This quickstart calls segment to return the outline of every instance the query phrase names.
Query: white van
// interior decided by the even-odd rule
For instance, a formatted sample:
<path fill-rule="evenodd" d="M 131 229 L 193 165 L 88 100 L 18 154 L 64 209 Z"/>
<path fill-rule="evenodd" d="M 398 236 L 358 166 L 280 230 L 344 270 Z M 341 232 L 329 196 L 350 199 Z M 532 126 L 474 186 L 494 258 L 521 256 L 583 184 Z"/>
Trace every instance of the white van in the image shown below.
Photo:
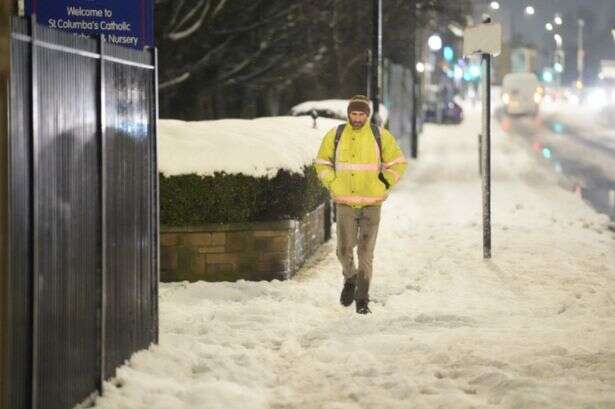
<path fill-rule="evenodd" d="M 543 98 L 544 90 L 541 86 L 536 75 L 532 73 L 521 72 L 517 73 L 510 73 L 504 76 L 502 86 L 502 92 L 501 97 L 507 114 L 516 115 L 537 115 L 539 110 L 539 106 Z"/>

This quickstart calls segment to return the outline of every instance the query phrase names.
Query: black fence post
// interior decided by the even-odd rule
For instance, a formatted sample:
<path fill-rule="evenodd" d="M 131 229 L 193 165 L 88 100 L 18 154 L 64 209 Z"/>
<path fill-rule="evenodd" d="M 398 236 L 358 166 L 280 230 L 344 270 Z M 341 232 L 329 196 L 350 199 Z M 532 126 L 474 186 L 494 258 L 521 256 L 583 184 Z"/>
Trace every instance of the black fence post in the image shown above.
<path fill-rule="evenodd" d="M 158 157 L 158 146 L 157 141 L 158 135 L 159 103 L 159 79 L 158 48 L 153 48 L 154 77 L 154 100 L 155 104 L 154 115 L 155 115 L 152 139 L 153 161 L 153 190 L 154 202 L 153 211 L 154 235 L 153 248 L 156 253 L 153 259 L 155 265 L 151 273 L 155 275 L 154 286 L 154 293 L 152 294 L 154 333 L 154 343 L 159 344 L 159 309 L 158 294 L 160 278 L 160 209 Z"/>
<path fill-rule="evenodd" d="M 10 92 L 9 83 L 11 62 L 10 41 L 11 26 L 10 19 L 13 12 L 11 0 L 0 0 L 0 129 L 0 409 L 9 409 L 8 397 L 9 359 L 8 353 L 9 347 L 9 306 L 11 302 L 11 295 L 9 289 L 9 229 L 9 151 L 8 143 L 9 127 L 9 100 Z"/>
<path fill-rule="evenodd" d="M 103 392 L 104 380 L 136 350 L 147 347 L 157 335 L 158 246 L 157 173 L 156 154 L 157 82 L 154 52 L 141 53 L 110 45 L 103 40 L 77 39 L 72 35 L 40 26 L 33 15 L 29 20 L 12 17 L 13 25 L 0 26 L 0 54 L 8 42 L 14 53 L 10 72 L 7 58 L 0 61 L 0 255 L 13 254 L 0 260 L 0 408 L 72 407 L 91 393 Z M 143 128 L 121 127 L 148 116 L 151 120 L 145 145 Z M 116 220 L 112 216 L 121 214 L 127 203 L 139 217 Z M 127 175 L 112 172 L 122 165 L 135 164 L 136 171 Z M 128 307 L 131 311 L 130 328 L 125 328 L 120 318 Z M 5 14 L 4 0 L 0 0 L 0 19 L 10 20 Z M 137 104 L 140 112 L 122 110 L 129 104 Z M 73 196 L 63 195 L 65 186 L 76 189 Z M 124 94 L 124 89 L 138 86 L 139 93 Z M 120 184 L 134 194 L 137 187 L 143 194 L 126 195 Z M 140 233 L 138 240 L 128 238 L 127 231 Z M 11 125 L 7 115 L 8 108 L 15 122 Z M 12 305 L 3 297 L 10 292 Z M 133 271 L 135 259 L 141 271 Z M 138 161 L 147 156 L 148 165 Z M 12 269 L 17 273 L 5 280 Z"/>
<path fill-rule="evenodd" d="M 100 300 L 100 311 L 98 315 L 99 337 L 99 343 L 98 347 L 100 367 L 99 369 L 98 390 L 102 396 L 106 369 L 106 306 L 107 302 L 106 297 L 106 274 L 107 270 L 106 257 L 107 239 L 106 216 L 106 162 L 105 158 L 106 152 L 105 146 L 106 136 L 106 108 L 105 79 L 105 41 L 102 35 L 98 37 L 100 59 L 99 60 L 99 103 L 99 157 L 100 203 L 100 219 L 101 261 L 99 278 Z"/>
<path fill-rule="evenodd" d="M 31 147 L 32 147 L 30 161 L 32 168 L 30 186 L 31 225 L 34 228 L 39 225 L 38 221 L 39 215 L 36 198 L 34 193 L 37 191 L 38 157 L 40 147 L 38 138 L 39 134 L 39 109 L 38 86 L 38 56 L 37 47 L 38 27 L 35 13 L 30 17 L 31 51 L 31 63 L 30 67 L 31 89 L 31 134 L 32 138 Z M 40 292 L 38 264 L 39 255 L 38 246 L 38 240 L 34 240 L 34 237 L 30 237 L 32 253 L 32 369 L 32 380 L 31 401 L 33 409 L 38 408 L 39 366 L 38 352 L 39 346 L 39 298 Z"/>

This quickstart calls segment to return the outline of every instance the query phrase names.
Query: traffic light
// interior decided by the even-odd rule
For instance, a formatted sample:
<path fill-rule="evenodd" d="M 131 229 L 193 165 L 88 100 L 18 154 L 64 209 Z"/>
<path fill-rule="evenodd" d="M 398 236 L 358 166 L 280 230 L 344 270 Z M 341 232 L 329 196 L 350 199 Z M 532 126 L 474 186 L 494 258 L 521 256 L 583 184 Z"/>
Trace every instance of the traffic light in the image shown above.
<path fill-rule="evenodd" d="M 454 57 L 454 52 L 453 48 L 449 46 L 445 46 L 443 50 L 443 55 L 445 60 L 449 62 L 453 61 Z"/>

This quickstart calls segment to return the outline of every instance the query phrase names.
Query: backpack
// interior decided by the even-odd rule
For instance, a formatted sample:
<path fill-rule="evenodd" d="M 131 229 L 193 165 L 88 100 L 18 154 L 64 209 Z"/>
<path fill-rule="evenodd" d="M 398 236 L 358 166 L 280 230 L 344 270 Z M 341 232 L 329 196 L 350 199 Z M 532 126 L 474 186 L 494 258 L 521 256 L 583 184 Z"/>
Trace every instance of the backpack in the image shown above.
<path fill-rule="evenodd" d="M 382 156 L 382 146 L 381 139 L 380 130 L 378 126 L 370 122 L 370 126 L 376 142 L 379 149 L 380 154 L 380 158 L 381 164 L 384 163 Z M 346 124 L 342 124 L 337 127 L 336 132 L 334 143 L 334 155 L 337 150 L 338 144 L 344 129 L 345 129 Z M 387 190 L 389 189 L 390 185 L 383 175 L 381 170 L 378 177 L 380 181 L 384 184 Z"/>

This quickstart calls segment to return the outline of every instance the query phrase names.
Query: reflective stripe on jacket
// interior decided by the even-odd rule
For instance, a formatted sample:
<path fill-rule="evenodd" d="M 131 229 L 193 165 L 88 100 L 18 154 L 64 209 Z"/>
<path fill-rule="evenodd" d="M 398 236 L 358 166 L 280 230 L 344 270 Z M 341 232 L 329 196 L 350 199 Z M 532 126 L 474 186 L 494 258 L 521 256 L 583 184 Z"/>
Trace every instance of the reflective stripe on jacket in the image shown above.
<path fill-rule="evenodd" d="M 323 185 L 329 189 L 335 202 L 358 207 L 381 204 L 386 198 L 391 187 L 395 185 L 406 171 L 407 163 L 402 152 L 391 133 L 385 129 L 381 128 L 382 161 L 380 152 L 368 121 L 362 128 L 354 130 L 348 122 L 338 142 L 337 152 L 334 151 L 336 128 L 331 129 L 325 136 L 321 144 L 315 163 L 316 170 Z M 378 176 L 381 170 L 389 185 L 388 190 Z"/>

